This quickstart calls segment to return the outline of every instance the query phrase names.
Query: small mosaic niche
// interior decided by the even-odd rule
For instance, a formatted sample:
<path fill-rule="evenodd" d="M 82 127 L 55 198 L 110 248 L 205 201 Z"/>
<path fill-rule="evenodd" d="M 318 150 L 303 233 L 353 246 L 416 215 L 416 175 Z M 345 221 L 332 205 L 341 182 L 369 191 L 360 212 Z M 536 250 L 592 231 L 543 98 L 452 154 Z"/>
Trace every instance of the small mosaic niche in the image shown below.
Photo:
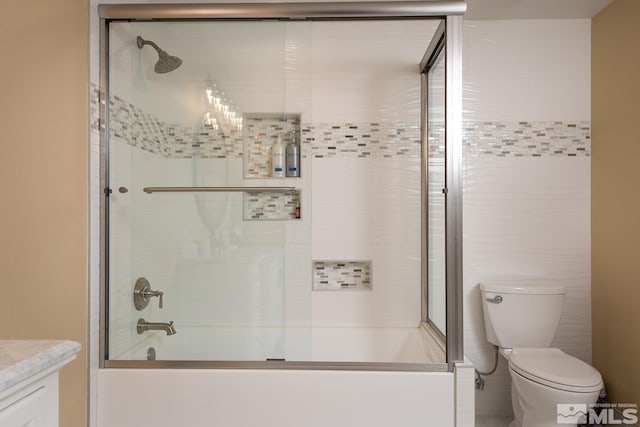
<path fill-rule="evenodd" d="M 313 261 L 313 291 L 320 291 L 359 290 L 372 290 L 371 269 L 371 261 L 367 260 L 363 261 Z"/>
<path fill-rule="evenodd" d="M 271 220 L 289 220 L 301 218 L 300 194 L 299 190 L 284 192 L 275 192 L 265 191 L 244 193 L 243 198 L 244 207 L 243 212 L 243 219 L 252 221 Z"/>
<path fill-rule="evenodd" d="M 292 132 L 296 135 L 297 141 L 300 141 L 300 114 L 270 113 L 244 113 L 243 118 L 244 134 L 243 138 L 244 152 L 244 178 L 267 178 L 271 177 L 271 148 L 280 136 L 285 146 L 291 141 Z"/>

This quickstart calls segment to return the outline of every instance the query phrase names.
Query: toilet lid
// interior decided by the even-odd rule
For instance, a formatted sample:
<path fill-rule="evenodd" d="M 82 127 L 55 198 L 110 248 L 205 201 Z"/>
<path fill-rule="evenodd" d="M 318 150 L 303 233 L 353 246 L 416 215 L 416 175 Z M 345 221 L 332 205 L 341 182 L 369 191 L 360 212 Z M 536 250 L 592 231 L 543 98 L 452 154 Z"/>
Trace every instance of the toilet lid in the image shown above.
<path fill-rule="evenodd" d="M 521 348 L 513 350 L 509 358 L 510 368 L 519 374 L 533 381 L 558 389 L 577 392 L 592 392 L 600 390 L 603 385 L 601 376 L 595 368 L 576 358 L 568 355 L 557 348 Z"/>

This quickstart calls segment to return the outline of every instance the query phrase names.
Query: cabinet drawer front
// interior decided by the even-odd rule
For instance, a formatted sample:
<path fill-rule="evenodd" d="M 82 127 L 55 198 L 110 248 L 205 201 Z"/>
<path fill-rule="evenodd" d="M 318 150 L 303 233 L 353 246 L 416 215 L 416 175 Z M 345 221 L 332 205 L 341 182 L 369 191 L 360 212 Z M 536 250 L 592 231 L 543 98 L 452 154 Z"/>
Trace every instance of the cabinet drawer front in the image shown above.
<path fill-rule="evenodd" d="M 17 400 L 0 402 L 0 426 L 5 427 L 34 427 L 43 425 L 46 409 L 45 387 L 43 386 Z"/>

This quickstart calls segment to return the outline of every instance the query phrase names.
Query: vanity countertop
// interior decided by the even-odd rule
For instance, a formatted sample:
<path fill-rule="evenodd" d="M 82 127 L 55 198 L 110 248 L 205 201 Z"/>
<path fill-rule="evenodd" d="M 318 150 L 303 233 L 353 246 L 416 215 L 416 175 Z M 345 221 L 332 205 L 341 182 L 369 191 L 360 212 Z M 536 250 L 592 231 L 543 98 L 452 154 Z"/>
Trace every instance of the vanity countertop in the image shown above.
<path fill-rule="evenodd" d="M 0 340 L 0 393 L 21 382 L 63 362 L 74 358 L 81 348 L 80 344 L 73 341 L 51 340 Z"/>

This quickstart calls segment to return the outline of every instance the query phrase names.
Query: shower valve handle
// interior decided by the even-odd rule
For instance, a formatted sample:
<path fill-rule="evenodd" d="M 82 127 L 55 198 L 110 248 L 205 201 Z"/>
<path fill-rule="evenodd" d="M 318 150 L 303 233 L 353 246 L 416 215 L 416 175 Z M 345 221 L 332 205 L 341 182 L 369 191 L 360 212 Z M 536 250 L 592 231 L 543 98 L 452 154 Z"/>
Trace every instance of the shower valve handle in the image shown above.
<path fill-rule="evenodd" d="M 159 308 L 162 309 L 163 307 L 163 292 L 160 292 L 159 295 Z"/>
<path fill-rule="evenodd" d="M 150 285 L 148 281 L 144 278 L 139 278 L 136 282 L 134 289 L 133 296 L 133 300 L 136 310 L 143 310 L 148 304 L 151 297 L 159 297 L 159 308 L 162 309 L 163 307 L 163 291 L 158 291 L 152 290 Z"/>
<path fill-rule="evenodd" d="M 159 297 L 159 308 L 162 309 L 163 307 L 163 291 L 158 291 L 148 290 L 144 292 L 143 291 L 143 295 L 148 298 L 153 297 Z"/>

